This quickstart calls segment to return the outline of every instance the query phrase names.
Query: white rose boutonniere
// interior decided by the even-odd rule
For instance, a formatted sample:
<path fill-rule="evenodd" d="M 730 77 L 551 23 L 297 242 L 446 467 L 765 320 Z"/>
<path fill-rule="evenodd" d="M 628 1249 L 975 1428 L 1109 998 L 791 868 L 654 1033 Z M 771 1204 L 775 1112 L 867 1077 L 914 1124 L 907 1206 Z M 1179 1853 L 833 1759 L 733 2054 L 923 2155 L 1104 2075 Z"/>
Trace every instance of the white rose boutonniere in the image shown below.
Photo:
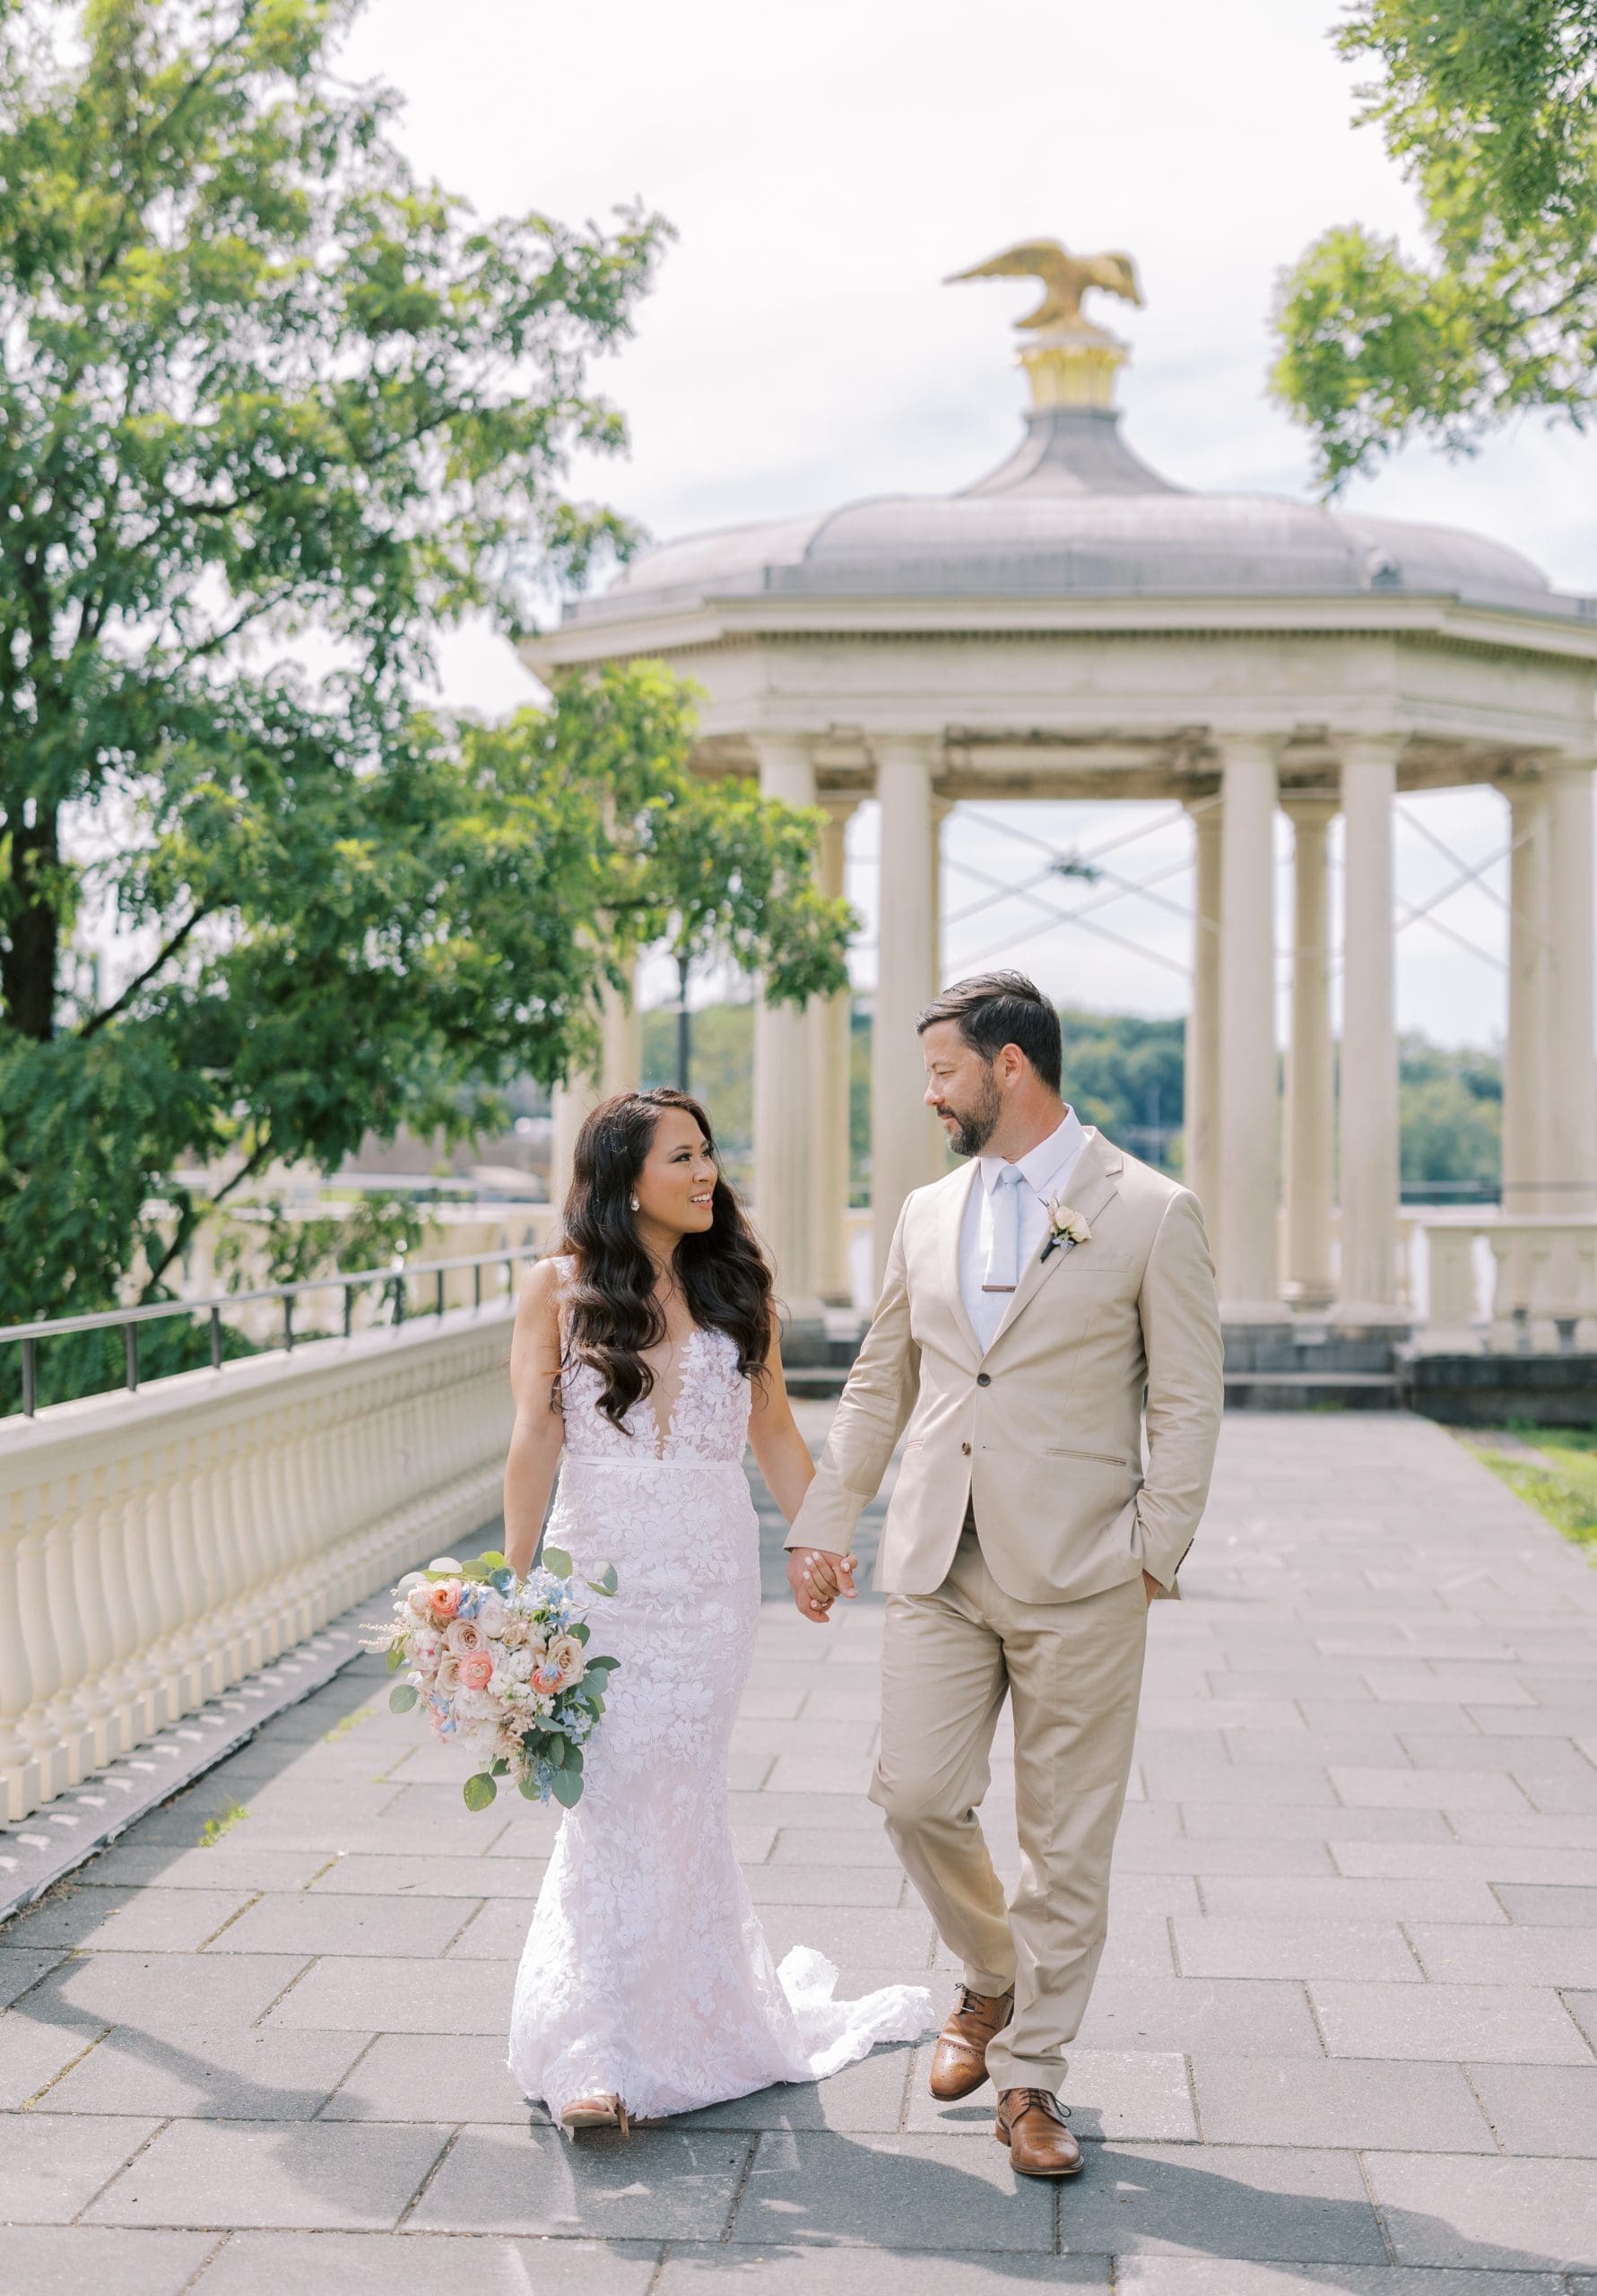
<path fill-rule="evenodd" d="M 1048 1233 L 1041 1257 L 1045 1263 L 1055 1249 L 1067 1248 L 1090 1241 L 1090 1229 L 1086 1220 L 1071 1206 L 1057 1196 L 1050 1196 L 1046 1203 Z"/>

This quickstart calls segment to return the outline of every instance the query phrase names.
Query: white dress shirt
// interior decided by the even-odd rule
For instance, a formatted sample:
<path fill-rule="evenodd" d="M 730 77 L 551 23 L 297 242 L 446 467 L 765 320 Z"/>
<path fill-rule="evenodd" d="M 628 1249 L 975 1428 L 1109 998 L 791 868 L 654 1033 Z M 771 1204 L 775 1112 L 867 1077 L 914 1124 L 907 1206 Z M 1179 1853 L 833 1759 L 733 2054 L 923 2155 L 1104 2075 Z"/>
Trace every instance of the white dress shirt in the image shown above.
<path fill-rule="evenodd" d="M 1017 1276 L 1041 1250 L 1046 1230 L 1046 1198 L 1063 1192 L 1085 1144 L 1085 1131 L 1072 1109 L 1067 1108 L 1063 1121 L 1054 1132 L 1015 1163 L 1021 1178 L 1016 1189 L 1019 1231 Z M 983 1283 L 994 1228 L 993 1197 L 999 1173 L 1007 1160 L 985 1154 L 978 1160 L 977 1175 L 968 1197 L 961 1234 L 959 1274 L 962 1299 L 984 1351 L 991 1345 L 1012 1297 L 1011 1292 L 983 1290 Z"/>

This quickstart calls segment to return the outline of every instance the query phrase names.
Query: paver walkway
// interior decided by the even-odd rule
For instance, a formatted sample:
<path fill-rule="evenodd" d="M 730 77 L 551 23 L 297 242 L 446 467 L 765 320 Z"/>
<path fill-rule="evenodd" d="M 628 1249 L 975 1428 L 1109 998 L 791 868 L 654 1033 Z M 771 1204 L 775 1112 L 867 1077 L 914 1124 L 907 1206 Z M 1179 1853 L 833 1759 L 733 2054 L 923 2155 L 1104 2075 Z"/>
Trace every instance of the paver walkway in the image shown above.
<path fill-rule="evenodd" d="M 1156 1606 L 1139 1765 L 1117 1858 L 1114 1930 L 1068 2090 L 1089 2166 L 1064 2188 L 1017 2180 L 991 2135 L 988 2097 L 939 2109 L 924 2092 L 924 2051 L 886 2050 L 820 2089 L 778 2090 L 633 2137 L 570 2145 L 522 2103 L 502 2066 L 507 2001 L 553 1822 L 516 1800 L 474 1818 L 461 1806 L 457 1766 L 387 1709 L 374 1662 L 362 1660 L 0 1935 L 0 2295 L 255 2296 L 309 2284 L 389 2296 L 672 2296 L 751 2271 L 761 2295 L 963 2296 L 1018 2284 L 1153 2296 L 1597 2296 L 1597 1574 L 1438 1429 L 1402 1419 L 1332 1415 L 1232 1420 L 1184 1604 Z M 740 1847 L 776 1952 L 802 1939 L 830 1952 L 852 1989 L 926 1970 L 941 1999 L 953 1983 L 864 1796 L 874 1726 L 880 1608 L 864 1602 L 825 1632 L 771 1607 L 733 1758 Z M 201 1829 L 238 1804 L 249 1813 L 204 1848 Z M 989 1813 L 1002 1838 L 1008 1773 L 1000 1766 Z"/>

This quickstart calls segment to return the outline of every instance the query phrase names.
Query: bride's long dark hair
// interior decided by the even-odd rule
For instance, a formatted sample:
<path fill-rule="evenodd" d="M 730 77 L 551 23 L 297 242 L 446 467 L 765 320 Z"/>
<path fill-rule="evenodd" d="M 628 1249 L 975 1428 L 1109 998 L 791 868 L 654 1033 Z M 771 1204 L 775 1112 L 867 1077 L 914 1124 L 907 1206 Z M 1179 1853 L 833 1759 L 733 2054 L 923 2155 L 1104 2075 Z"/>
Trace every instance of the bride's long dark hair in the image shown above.
<path fill-rule="evenodd" d="M 665 1088 L 615 1095 L 593 1109 L 575 1143 L 572 1181 L 563 1211 L 564 1246 L 577 1263 L 568 1295 L 567 1354 L 595 1367 L 605 1380 L 599 1406 L 618 1428 L 635 1402 L 652 1392 L 655 1376 L 642 1354 L 664 1342 L 666 1323 L 654 1298 L 655 1265 L 638 1237 L 629 1200 L 652 1146 L 660 1117 L 676 1109 L 696 1121 L 713 1156 L 716 1148 L 707 1116 L 699 1102 L 681 1091 Z M 773 1288 L 770 1269 L 737 1197 L 717 1169 L 709 1230 L 682 1236 L 675 1255 L 675 1269 L 695 1326 L 725 1331 L 737 1346 L 739 1370 L 748 1377 L 760 1377 L 770 1344 Z"/>

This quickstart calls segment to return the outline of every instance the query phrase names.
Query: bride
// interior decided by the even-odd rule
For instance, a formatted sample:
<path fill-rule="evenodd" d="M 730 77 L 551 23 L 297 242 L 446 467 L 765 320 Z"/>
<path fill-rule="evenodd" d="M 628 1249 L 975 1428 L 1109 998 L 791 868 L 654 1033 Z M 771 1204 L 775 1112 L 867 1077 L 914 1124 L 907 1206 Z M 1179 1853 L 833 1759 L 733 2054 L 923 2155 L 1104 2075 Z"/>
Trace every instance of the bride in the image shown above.
<path fill-rule="evenodd" d="M 508 2040 L 510 2070 L 567 2129 L 629 2126 L 629 2118 L 681 2113 L 777 2083 L 824 2078 L 882 2041 L 917 2039 L 928 2027 L 929 1994 L 896 1986 L 848 2004 L 831 1999 L 838 1972 L 816 1952 L 798 1947 L 776 1969 L 733 1855 L 727 1803 L 729 1740 L 751 1657 L 760 1597 L 757 1519 L 742 1468 L 746 1443 L 790 1522 L 814 1473 L 782 1380 L 769 1271 L 735 1196 L 720 1173 L 705 1111 L 682 1092 L 620 1094 L 595 1108 L 579 1132 L 563 1223 L 568 1257 L 541 1260 L 523 1290 L 510 1363 L 516 1413 L 505 1483 L 506 1560 L 521 1574 L 529 1570 L 558 1465 L 562 1470 L 549 1535 L 585 1577 L 613 1562 L 620 1588 L 593 1623 L 617 1659 L 577 1807 L 564 1817 L 519 1967 Z"/>

